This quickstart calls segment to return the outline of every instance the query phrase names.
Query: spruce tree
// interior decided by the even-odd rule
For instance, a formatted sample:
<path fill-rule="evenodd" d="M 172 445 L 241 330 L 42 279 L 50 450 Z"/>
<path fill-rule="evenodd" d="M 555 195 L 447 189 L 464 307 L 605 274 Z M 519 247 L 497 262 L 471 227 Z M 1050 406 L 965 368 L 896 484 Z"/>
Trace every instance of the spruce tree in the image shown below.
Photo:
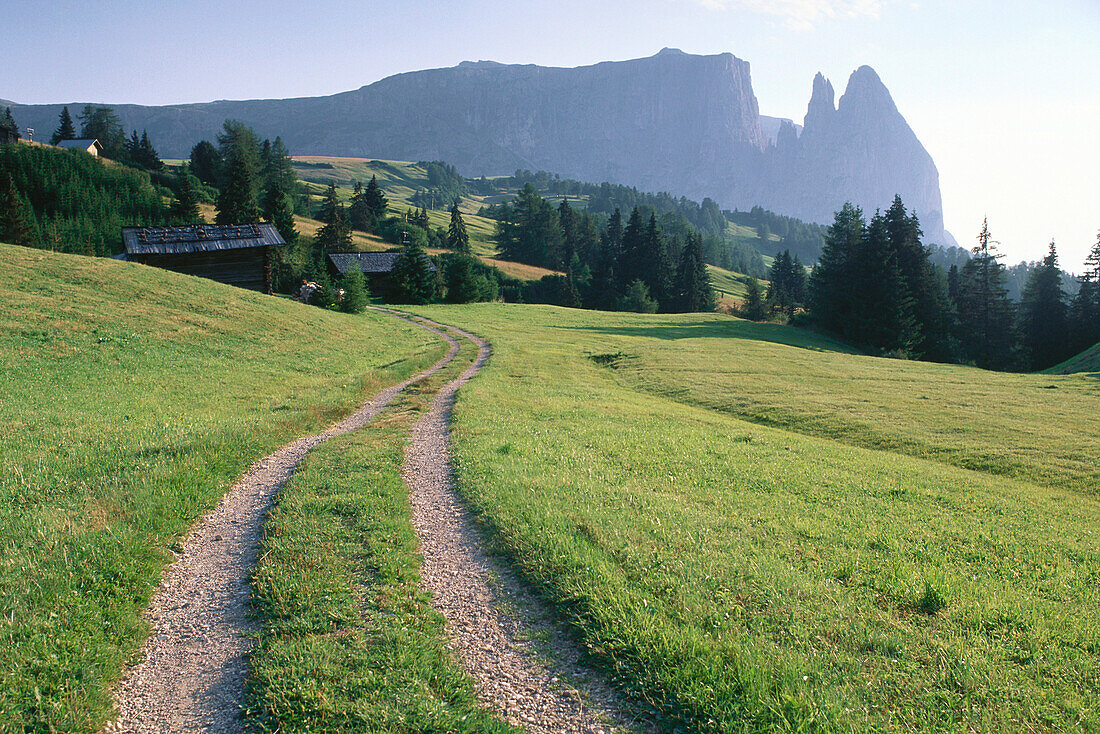
<path fill-rule="evenodd" d="M 112 108 L 104 106 L 86 105 L 78 117 L 81 122 L 81 132 L 80 137 L 86 139 L 97 139 L 103 147 L 103 154 L 106 158 L 117 161 L 125 161 L 127 152 L 126 137 L 121 121 Z"/>
<path fill-rule="evenodd" d="M 688 243 L 682 250 L 676 278 L 679 297 L 678 310 L 684 312 L 707 312 L 715 309 L 715 299 L 708 270 L 704 261 L 701 236 L 697 234 L 689 235 Z"/>
<path fill-rule="evenodd" d="M 862 246 L 866 227 L 861 210 L 847 202 L 835 215 L 834 222 L 827 230 L 822 253 L 812 274 L 809 285 L 809 294 L 811 309 L 816 320 L 827 330 L 836 333 L 844 333 L 852 319 L 856 296 L 859 291 L 854 273 L 857 253 Z"/>
<path fill-rule="evenodd" d="M 343 293 L 339 300 L 339 310 L 346 313 L 362 313 L 368 304 L 370 296 L 365 277 L 360 269 L 352 268 L 340 279 L 339 286 Z"/>
<path fill-rule="evenodd" d="M 374 227 L 374 214 L 369 204 L 361 182 L 356 181 L 353 188 L 353 194 L 348 207 L 348 224 L 354 230 L 365 232 L 371 232 Z"/>
<path fill-rule="evenodd" d="M 11 108 L 8 106 L 0 117 L 0 142 L 8 142 L 21 139 L 21 134 L 18 126 L 13 117 Z"/>
<path fill-rule="evenodd" d="M 254 223 L 260 221 L 260 212 L 257 197 L 257 182 L 253 151 L 249 151 L 243 144 L 238 143 L 229 146 L 225 159 L 222 188 L 216 203 L 217 213 L 215 222 L 219 225 L 230 225 Z"/>
<path fill-rule="evenodd" d="M 76 139 L 76 133 L 74 124 L 68 108 L 66 105 L 63 109 L 59 117 L 59 125 L 51 137 L 51 144 L 56 145 L 62 141 Z"/>
<path fill-rule="evenodd" d="M 469 239 L 463 218 L 459 209 L 459 204 L 456 198 L 450 210 L 450 220 L 446 240 L 446 246 L 453 251 L 461 253 L 470 253 Z"/>
<path fill-rule="evenodd" d="M 330 184 L 321 205 L 320 219 L 323 223 L 315 238 L 315 256 L 319 262 L 323 262 L 324 255 L 328 253 L 349 250 L 351 245 L 351 231 L 343 204 L 339 200 L 334 182 Z"/>
<path fill-rule="evenodd" d="M 27 203 L 20 194 L 11 175 L 4 176 L 3 185 L 0 189 L 0 242 L 16 245 L 27 246 L 34 246 L 36 240 L 34 215 Z"/>
<path fill-rule="evenodd" d="M 275 226 L 288 246 L 296 244 L 298 238 L 292 208 L 287 194 L 282 188 L 282 184 L 277 181 L 266 194 L 263 206 L 264 218 Z"/>
<path fill-rule="evenodd" d="M 388 205 L 388 202 L 382 190 L 377 181 L 376 176 L 372 175 L 371 181 L 368 184 L 364 192 L 366 203 L 372 214 L 373 221 L 376 223 L 380 222 L 385 217 Z"/>
<path fill-rule="evenodd" d="M 1026 359 L 1031 370 L 1037 370 L 1057 364 L 1070 356 L 1067 347 L 1067 304 L 1054 242 L 1051 241 L 1048 253 L 1039 266 L 1032 270 L 1023 292 L 1019 310 L 1019 330 Z"/>
<path fill-rule="evenodd" d="M 913 300 L 900 270 L 896 251 L 890 246 L 887 219 L 876 213 L 869 223 L 860 246 L 855 253 L 851 275 L 850 287 L 859 293 L 852 301 L 850 317 L 842 333 L 854 341 L 884 352 L 910 353 L 920 340 L 920 329 L 913 312 Z"/>
<path fill-rule="evenodd" d="M 391 280 L 393 287 L 393 299 L 400 303 L 423 304 L 434 302 L 437 294 L 436 281 L 426 254 L 413 240 L 406 244 L 401 255 L 396 261 L 391 272 Z"/>
<path fill-rule="evenodd" d="M 196 179 L 185 169 L 178 175 L 173 193 L 173 201 L 170 206 L 169 213 L 171 217 L 181 224 L 192 224 L 201 222 L 202 218 L 199 211 Z"/>
<path fill-rule="evenodd" d="M 221 153 L 210 141 L 202 140 L 193 147 L 190 153 L 190 170 L 202 183 L 212 186 L 216 186 L 221 178 L 221 171 L 223 164 Z"/>
<path fill-rule="evenodd" d="M 1070 315 L 1074 351 L 1081 351 L 1090 347 L 1100 341 L 1100 233 L 1098 233 L 1096 242 L 1085 261 L 1085 269 L 1080 278 L 1080 287 L 1071 304 Z"/>
<path fill-rule="evenodd" d="M 759 283 L 756 278 L 749 276 L 747 286 L 747 292 L 745 300 L 742 304 L 738 311 L 738 315 L 743 318 L 754 321 L 763 321 L 767 316 L 766 308 Z"/>
<path fill-rule="evenodd" d="M 983 225 L 971 258 L 960 271 L 958 314 L 963 337 L 963 346 L 969 358 L 981 368 L 1006 370 L 1013 366 L 1013 306 L 1006 294 L 1004 266 L 998 260 L 1001 256 L 997 253 L 996 242 L 992 240 L 987 221 L 983 219 Z"/>

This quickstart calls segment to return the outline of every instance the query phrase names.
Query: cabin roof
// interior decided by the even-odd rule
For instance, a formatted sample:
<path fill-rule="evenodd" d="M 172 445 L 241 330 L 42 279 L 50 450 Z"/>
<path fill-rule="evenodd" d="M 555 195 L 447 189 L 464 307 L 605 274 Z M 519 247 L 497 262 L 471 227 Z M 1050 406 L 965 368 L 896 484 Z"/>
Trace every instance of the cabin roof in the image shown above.
<path fill-rule="evenodd" d="M 86 150 L 90 147 L 94 145 L 100 150 L 102 150 L 102 146 L 97 139 L 72 139 L 59 141 L 56 145 L 62 148 Z"/>
<path fill-rule="evenodd" d="M 335 269 L 342 275 L 354 268 L 358 268 L 365 274 L 377 274 L 390 273 L 402 252 L 344 252 L 342 253 L 332 253 L 327 256 Z M 425 255 L 432 272 L 438 271 L 435 264 Z"/>
<path fill-rule="evenodd" d="M 123 242 L 127 256 L 150 254 L 181 254 L 282 245 L 286 243 L 272 223 L 239 225 L 197 225 L 173 227 L 123 227 L 122 232 Z"/>

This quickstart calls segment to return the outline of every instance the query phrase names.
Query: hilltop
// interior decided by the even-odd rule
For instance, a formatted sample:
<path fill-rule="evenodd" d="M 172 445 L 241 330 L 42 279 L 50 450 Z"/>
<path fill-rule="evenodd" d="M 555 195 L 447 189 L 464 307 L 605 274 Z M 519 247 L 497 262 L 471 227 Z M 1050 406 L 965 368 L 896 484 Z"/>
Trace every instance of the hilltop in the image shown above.
<path fill-rule="evenodd" d="M 583 180 L 610 181 L 693 198 L 714 197 L 721 207 L 746 209 L 758 205 L 812 222 L 826 223 L 846 200 L 871 211 L 886 207 L 897 193 L 919 214 L 930 243 L 955 244 L 944 228 L 937 167 L 895 105 L 888 90 L 871 67 L 860 67 L 851 76 L 845 93 L 836 103 L 832 85 L 820 75 L 814 80 L 808 111 L 801 129 L 788 121 L 762 119 L 752 84 L 749 63 L 728 53 L 700 57 L 667 48 L 653 57 L 567 69 L 485 62 L 399 74 L 352 91 L 324 97 L 215 102 L 157 107 L 113 104 L 127 128 L 147 129 L 165 155 L 184 156 L 199 139 L 212 139 L 225 119 L 238 119 L 268 137 L 282 134 L 292 153 L 306 155 L 375 156 L 392 160 L 450 160 L 467 176 L 511 174 L 515 169 L 548 170 Z M 52 130 L 62 105 L 11 105 L 22 124 Z"/>

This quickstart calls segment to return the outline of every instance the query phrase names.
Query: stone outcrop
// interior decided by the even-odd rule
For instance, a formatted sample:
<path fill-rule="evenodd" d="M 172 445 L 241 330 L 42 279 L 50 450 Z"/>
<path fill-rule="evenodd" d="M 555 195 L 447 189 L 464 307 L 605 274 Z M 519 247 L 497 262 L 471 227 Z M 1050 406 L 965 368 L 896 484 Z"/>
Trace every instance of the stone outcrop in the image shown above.
<path fill-rule="evenodd" d="M 756 206 L 826 224 L 847 199 L 870 211 L 888 206 L 896 192 L 920 217 L 929 242 L 954 243 L 944 231 L 937 170 L 873 70 L 863 66 L 853 74 L 837 106 L 832 85 L 818 74 L 802 129 L 791 121 L 761 116 L 751 82 L 749 63 L 727 53 L 701 57 L 666 48 L 653 57 L 574 68 L 465 62 L 455 67 L 398 74 L 351 92 L 322 97 L 275 100 L 227 101 L 158 107 L 113 105 L 128 129 L 146 129 L 163 157 L 184 157 L 197 140 L 215 138 L 225 118 L 240 119 L 266 138 L 281 135 L 292 153 L 453 162 L 466 176 L 510 174 L 517 169 L 544 170 L 585 181 L 609 181 L 696 199 L 709 196 L 728 209 Z M 62 105 L 12 106 L 20 124 L 52 131 Z M 69 103 L 75 113 L 84 103 Z"/>

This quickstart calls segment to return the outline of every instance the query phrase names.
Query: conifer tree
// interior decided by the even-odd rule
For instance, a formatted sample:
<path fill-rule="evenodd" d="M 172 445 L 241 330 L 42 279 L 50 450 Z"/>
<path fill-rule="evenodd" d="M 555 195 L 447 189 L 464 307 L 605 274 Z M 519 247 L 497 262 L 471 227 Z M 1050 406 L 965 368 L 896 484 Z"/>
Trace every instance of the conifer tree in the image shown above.
<path fill-rule="evenodd" d="M 352 268 L 340 279 L 339 287 L 344 292 L 339 301 L 339 310 L 346 313 L 360 313 L 368 306 L 370 296 L 365 277 L 360 269 Z"/>
<path fill-rule="evenodd" d="M 1051 241 L 1047 255 L 1038 267 L 1032 270 L 1023 292 L 1019 310 L 1019 331 L 1022 341 L 1023 352 L 1027 359 L 1031 370 L 1038 370 L 1059 363 L 1070 355 L 1067 348 L 1067 312 L 1066 295 L 1062 288 L 1062 275 L 1058 264 L 1055 243 Z"/>
<path fill-rule="evenodd" d="M 738 315 L 746 319 L 754 321 L 761 321 L 765 319 L 767 315 L 766 308 L 759 283 L 756 278 L 749 276 L 747 286 L 747 291 L 746 298 L 739 310 Z"/>
<path fill-rule="evenodd" d="M 809 285 L 810 304 L 814 316 L 825 329 L 837 333 L 843 333 L 852 319 L 856 292 L 853 288 L 856 255 L 863 243 L 865 224 L 861 210 L 847 202 L 835 215 L 834 223 L 828 228 L 822 253 L 812 274 Z"/>
<path fill-rule="evenodd" d="M 393 297 L 398 303 L 424 304 L 433 302 L 437 295 L 437 286 L 427 255 L 412 239 L 405 247 L 401 255 L 396 261 L 391 272 L 391 280 L 394 288 Z"/>
<path fill-rule="evenodd" d="M 372 218 L 375 225 L 385 217 L 388 205 L 388 202 L 382 190 L 377 181 L 376 176 L 372 175 L 371 181 L 368 184 L 364 192 L 366 203 L 372 214 Z"/>
<path fill-rule="evenodd" d="M 1085 269 L 1080 278 L 1080 289 L 1074 297 L 1071 305 L 1070 314 L 1074 351 L 1081 351 L 1090 347 L 1100 341 L 1100 233 L 1098 233 L 1096 242 L 1085 261 Z"/>
<path fill-rule="evenodd" d="M 348 224 L 354 230 L 368 232 L 372 231 L 374 222 L 374 215 L 371 209 L 361 182 L 356 181 L 353 188 L 353 194 L 348 207 Z"/>
<path fill-rule="evenodd" d="M 35 242 L 35 226 L 33 212 L 20 194 L 10 174 L 3 177 L 3 185 L 0 189 L 0 242 L 24 246 L 33 246 Z"/>
<path fill-rule="evenodd" d="M 450 210 L 450 220 L 446 240 L 446 246 L 452 250 L 461 253 L 470 253 L 469 239 L 463 218 L 459 209 L 459 203 L 456 198 Z"/>
<path fill-rule="evenodd" d="M 282 188 L 282 184 L 276 181 L 266 194 L 263 207 L 264 218 L 275 226 L 287 245 L 293 245 L 297 243 L 298 235 L 295 225 L 292 208 L 287 194 Z"/>
<path fill-rule="evenodd" d="M 919 326 L 913 314 L 913 300 L 900 270 L 896 251 L 890 246 L 887 219 L 876 213 L 867 226 L 862 242 L 855 254 L 850 286 L 854 291 L 858 286 L 858 297 L 852 300 L 851 316 L 843 333 L 856 342 L 887 352 L 910 353 L 917 344 L 920 336 Z"/>
<path fill-rule="evenodd" d="M 343 251 L 349 249 L 351 245 L 351 232 L 343 204 L 339 200 L 334 182 L 330 184 L 321 205 L 320 220 L 324 223 L 315 238 L 315 256 L 319 261 L 323 261 L 324 255 L 331 252 Z"/>
<path fill-rule="evenodd" d="M 960 271 L 958 314 L 966 353 L 980 368 L 1007 370 L 1013 365 L 1013 307 L 1007 296 L 1004 267 L 998 260 L 1001 256 L 997 253 L 996 242 L 992 240 L 987 221 L 983 219 L 983 225 L 971 258 Z"/>
<path fill-rule="evenodd" d="M 627 223 L 622 232 L 616 270 L 622 284 L 631 284 L 634 280 L 639 280 L 645 283 L 644 276 L 646 275 L 645 226 L 642 221 L 640 210 L 636 206 L 632 211 Z"/>
<path fill-rule="evenodd" d="M 65 106 L 59 116 L 59 125 L 51 137 L 51 144 L 56 145 L 62 141 L 76 139 L 76 133 L 74 123 L 67 106 Z"/>
<path fill-rule="evenodd" d="M 21 134 L 18 126 L 13 117 L 11 108 L 7 107 L 2 115 L 0 115 L 0 142 L 7 142 L 21 139 Z"/>
<path fill-rule="evenodd" d="M 197 177 L 202 183 L 213 186 L 217 185 L 221 177 L 221 171 L 223 164 L 221 153 L 210 141 L 202 140 L 191 149 L 189 160 L 191 173 Z"/>
<path fill-rule="evenodd" d="M 283 191 L 285 196 L 290 197 L 295 191 L 297 184 L 297 177 L 293 168 L 293 162 L 286 147 L 281 138 L 277 136 L 272 144 L 266 138 L 261 148 L 261 160 L 263 188 L 266 192 L 277 186 Z"/>
<path fill-rule="evenodd" d="M 256 173 L 252 154 L 241 145 L 231 145 L 225 159 L 224 172 L 224 182 L 216 204 L 217 211 L 216 224 L 223 225 L 256 223 L 261 219 L 257 197 L 257 188 Z"/>
<path fill-rule="evenodd" d="M 178 222 L 184 224 L 198 223 L 202 221 L 199 209 L 196 179 L 185 169 L 178 175 L 174 191 L 173 201 L 169 208 L 169 215 Z"/>
<path fill-rule="evenodd" d="M 676 278 L 679 297 L 678 310 L 685 312 L 707 312 L 715 309 L 715 299 L 708 270 L 704 262 L 701 235 L 689 235 L 688 243 L 682 250 Z"/>
<path fill-rule="evenodd" d="M 112 108 L 104 106 L 86 105 L 78 117 L 81 122 L 81 132 L 80 137 L 86 139 L 97 139 L 103 147 L 103 155 L 111 160 L 120 161 L 125 161 L 127 151 L 125 134 L 121 121 Z"/>

